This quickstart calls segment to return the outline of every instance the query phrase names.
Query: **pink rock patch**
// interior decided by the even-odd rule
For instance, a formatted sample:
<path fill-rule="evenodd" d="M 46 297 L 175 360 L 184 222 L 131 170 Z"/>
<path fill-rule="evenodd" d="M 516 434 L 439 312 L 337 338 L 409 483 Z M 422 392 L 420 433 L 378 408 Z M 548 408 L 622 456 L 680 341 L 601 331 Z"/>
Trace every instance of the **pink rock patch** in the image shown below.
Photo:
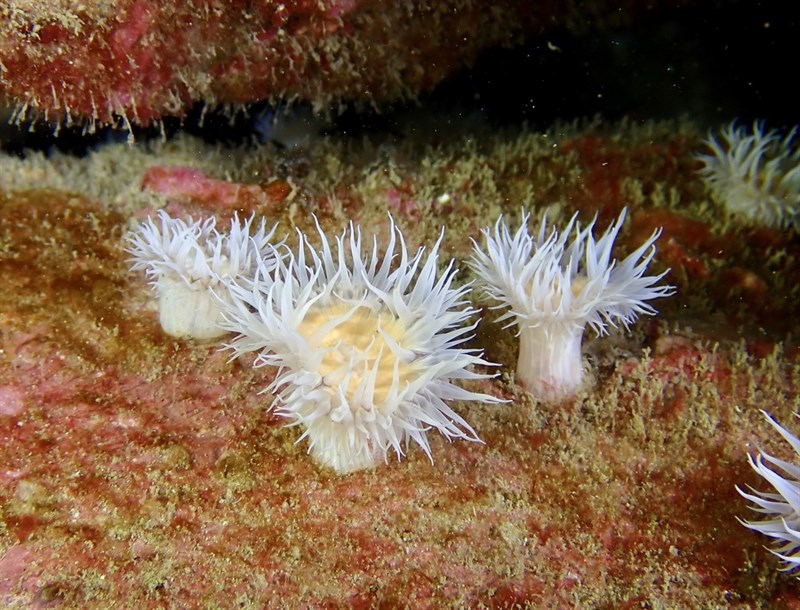
<path fill-rule="evenodd" d="M 177 167 L 160 166 L 151 168 L 145 172 L 141 185 L 142 189 L 168 196 L 171 202 L 185 203 L 212 212 L 219 211 L 224 212 L 236 209 L 252 210 L 258 207 L 273 206 L 283 201 L 291 191 L 291 187 L 283 181 L 277 181 L 264 185 L 239 183 L 207 177 L 202 171 L 189 167 Z"/>
<path fill-rule="evenodd" d="M 24 411 L 26 406 L 24 401 L 25 395 L 21 390 L 13 386 L 0 387 L 0 415 L 4 416 L 13 417 L 20 415 Z"/>

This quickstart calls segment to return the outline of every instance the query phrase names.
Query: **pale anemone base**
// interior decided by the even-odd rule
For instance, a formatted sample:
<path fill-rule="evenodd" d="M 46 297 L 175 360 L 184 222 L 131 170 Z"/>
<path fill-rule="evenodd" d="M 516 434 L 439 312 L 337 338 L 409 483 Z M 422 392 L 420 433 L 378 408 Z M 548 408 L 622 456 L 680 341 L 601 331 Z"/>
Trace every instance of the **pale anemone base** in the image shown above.
<path fill-rule="evenodd" d="M 787 193 L 775 193 L 759 187 L 758 183 L 748 182 L 742 180 L 738 182 L 733 179 L 729 180 L 723 195 L 717 195 L 718 198 L 722 198 L 722 202 L 732 214 L 771 226 L 781 226 L 788 218 L 792 218 L 797 214 L 791 213 L 792 207 L 785 202 L 790 201 L 791 194 Z"/>
<path fill-rule="evenodd" d="M 369 442 L 357 443 L 354 438 L 353 426 L 346 422 L 334 422 L 325 417 L 320 417 L 307 424 L 308 437 L 312 442 L 309 452 L 314 461 L 320 465 L 334 469 L 339 474 L 347 474 L 360 470 L 371 469 L 384 461 L 383 452 Z"/>
<path fill-rule="evenodd" d="M 535 396 L 551 401 L 556 401 L 576 393 L 583 382 L 583 368 L 581 347 L 584 328 L 576 325 L 560 324 L 555 328 L 551 325 L 541 325 L 524 327 L 519 332 L 520 344 L 516 375 L 518 383 Z"/>
<path fill-rule="evenodd" d="M 226 335 L 227 331 L 221 328 L 219 324 L 223 321 L 221 305 L 219 299 L 230 301 L 230 297 L 223 291 L 216 297 L 208 287 L 203 285 L 191 285 L 183 280 L 162 276 L 157 280 L 156 289 L 158 299 L 160 323 L 164 332 L 173 337 L 185 339 L 189 338 L 201 341 L 210 341 Z"/>

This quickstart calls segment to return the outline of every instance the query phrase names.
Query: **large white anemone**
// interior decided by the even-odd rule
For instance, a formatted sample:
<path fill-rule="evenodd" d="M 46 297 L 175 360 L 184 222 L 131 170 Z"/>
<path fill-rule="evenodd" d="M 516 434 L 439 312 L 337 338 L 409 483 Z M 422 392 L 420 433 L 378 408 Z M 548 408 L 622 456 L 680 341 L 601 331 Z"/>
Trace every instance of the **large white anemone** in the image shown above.
<path fill-rule="evenodd" d="M 266 391 L 276 391 L 275 412 L 305 429 L 299 440 L 308 439 L 310 453 L 318 462 L 341 473 L 367 468 L 386 460 L 390 449 L 401 458 L 410 440 L 418 444 L 430 459 L 431 453 L 426 433 L 433 428 L 448 438 L 478 439 L 472 427 L 447 404 L 452 400 L 498 403 L 495 397 L 461 388 L 458 381 L 486 379 L 489 375 L 472 371 L 472 365 L 488 365 L 475 350 L 462 348 L 477 323 L 468 321 L 474 312 L 465 299 L 469 286 L 453 287 L 453 262 L 440 274 L 437 269 L 441 236 L 424 258 L 422 248 L 410 256 L 400 230 L 392 223 L 390 240 L 381 256 L 376 238 L 364 251 L 360 230 L 351 223 L 332 245 L 317 224 L 322 249 L 315 250 L 307 237 L 298 231 L 299 247 L 285 257 L 272 257 L 279 262 L 274 269 L 260 268 L 252 281 L 236 282 L 230 288 L 234 305 L 226 307 L 227 329 L 240 334 L 228 345 L 237 355 L 256 351 L 255 366 L 269 365 L 280 368 L 275 381 Z"/>

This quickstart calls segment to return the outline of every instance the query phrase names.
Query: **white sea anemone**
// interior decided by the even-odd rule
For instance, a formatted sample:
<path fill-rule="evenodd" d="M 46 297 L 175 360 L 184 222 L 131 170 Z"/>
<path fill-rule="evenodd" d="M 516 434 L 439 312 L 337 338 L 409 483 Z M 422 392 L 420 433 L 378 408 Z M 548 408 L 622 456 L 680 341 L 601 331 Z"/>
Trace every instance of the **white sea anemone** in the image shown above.
<path fill-rule="evenodd" d="M 722 129 L 719 140 L 711 133 L 705 143 L 711 152 L 697 156 L 704 166 L 698 171 L 714 195 L 732 214 L 773 226 L 785 226 L 797 223 L 800 210 L 800 149 L 791 145 L 797 128 L 792 129 L 783 139 L 775 130 L 764 131 L 763 123 L 755 121 L 752 132 L 733 123 Z"/>
<path fill-rule="evenodd" d="M 620 262 L 611 258 L 612 247 L 626 215 L 624 209 L 616 222 L 611 224 L 599 240 L 595 241 L 592 232 L 594 221 L 583 230 L 576 224 L 574 215 L 562 233 L 553 228 L 549 233 L 544 218 L 535 238 L 527 230 L 529 214 L 523 213 L 522 225 L 513 236 L 501 217 L 492 230 L 483 228 L 486 251 L 473 241 L 474 251 L 470 264 L 488 295 L 499 303 L 495 308 L 510 308 L 498 321 L 511 320 L 507 326 L 517 324 L 520 341 L 517 380 L 533 395 L 552 401 L 576 393 L 583 379 L 581 346 L 584 330 L 587 324 L 601 335 L 607 332 L 607 325 L 621 324 L 626 328 L 642 313 L 652 315 L 657 312 L 645 301 L 673 294 L 672 286 L 655 286 L 666 275 L 646 276 L 645 272 L 655 253 L 654 243 L 661 232 L 657 230 L 638 248 Z M 574 225 L 575 235 L 571 243 L 567 242 Z"/>
<path fill-rule="evenodd" d="M 277 378 L 265 391 L 277 391 L 274 407 L 277 414 L 304 428 L 300 441 L 308 437 L 309 451 L 317 462 L 343 473 L 370 467 L 387 460 L 391 449 L 401 458 L 410 440 L 432 457 L 426 433 L 433 428 L 448 438 L 479 440 L 470 425 L 448 406 L 447 401 L 461 400 L 497 403 L 499 399 L 459 387 L 455 381 L 484 379 L 493 376 L 471 371 L 473 365 L 488 365 L 475 350 L 461 348 L 478 322 L 467 322 L 474 312 L 464 298 L 470 286 L 452 287 L 454 272 L 452 260 L 442 274 L 436 272 L 441 236 L 423 260 L 423 248 L 410 257 L 401 231 L 392 223 L 390 240 L 382 257 L 376 241 L 363 253 L 360 229 L 350 224 L 332 247 L 318 224 L 321 251 L 314 251 L 307 237 L 298 231 L 299 249 L 280 260 L 274 270 L 259 268 L 254 280 L 232 284 L 233 306 L 227 306 L 225 327 L 240 334 L 229 345 L 236 355 L 257 351 L 254 365 L 279 367 Z"/>
<path fill-rule="evenodd" d="M 778 545 L 772 552 L 786 563 L 781 570 L 792 571 L 800 567 L 800 466 L 774 457 L 763 451 L 759 451 L 755 458 L 751 454 L 748 457 L 751 467 L 774 488 L 775 492 L 761 492 L 751 488 L 752 493 L 747 493 L 737 486 L 737 491 L 745 498 L 755 504 L 751 509 L 768 517 L 759 521 L 740 521 L 747 527 L 774 539 Z M 785 429 L 768 414 L 762 411 L 767 420 L 790 445 L 800 456 L 800 440 Z"/>
<path fill-rule="evenodd" d="M 127 236 L 133 271 L 144 269 L 158 297 L 161 326 L 166 333 L 176 337 L 204 340 L 218 338 L 227 332 L 218 325 L 222 321 L 220 302 L 231 299 L 224 290 L 218 290 L 216 297 L 211 292 L 230 279 L 254 274 L 257 264 L 274 266 L 274 261 L 265 254 L 275 252 L 268 245 L 276 227 L 267 232 L 263 218 L 257 231 L 250 236 L 252 217 L 242 223 L 234 215 L 229 233 L 223 235 L 215 229 L 216 218 L 187 222 L 172 218 L 162 210 L 158 213 L 160 226 L 149 217 Z"/>

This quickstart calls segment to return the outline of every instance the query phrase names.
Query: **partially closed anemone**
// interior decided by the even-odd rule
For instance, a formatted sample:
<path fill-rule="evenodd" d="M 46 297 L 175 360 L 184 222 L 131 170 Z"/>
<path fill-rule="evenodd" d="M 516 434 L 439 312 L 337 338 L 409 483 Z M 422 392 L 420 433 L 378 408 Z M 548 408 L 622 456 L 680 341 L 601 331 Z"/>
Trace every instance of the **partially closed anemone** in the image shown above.
<path fill-rule="evenodd" d="M 222 304 L 231 300 L 226 285 L 233 280 L 253 275 L 258 264 L 269 266 L 274 264 L 272 257 L 275 250 L 269 244 L 276 227 L 267 231 L 264 219 L 251 236 L 253 217 L 243 222 L 234 214 L 228 234 L 217 231 L 215 218 L 194 221 L 172 218 L 163 211 L 158 211 L 158 223 L 149 217 L 127 236 L 133 270 L 145 270 L 158 300 L 160 322 L 163 330 L 171 336 L 201 340 L 210 340 L 223 336 L 227 331 L 222 328 Z"/>

